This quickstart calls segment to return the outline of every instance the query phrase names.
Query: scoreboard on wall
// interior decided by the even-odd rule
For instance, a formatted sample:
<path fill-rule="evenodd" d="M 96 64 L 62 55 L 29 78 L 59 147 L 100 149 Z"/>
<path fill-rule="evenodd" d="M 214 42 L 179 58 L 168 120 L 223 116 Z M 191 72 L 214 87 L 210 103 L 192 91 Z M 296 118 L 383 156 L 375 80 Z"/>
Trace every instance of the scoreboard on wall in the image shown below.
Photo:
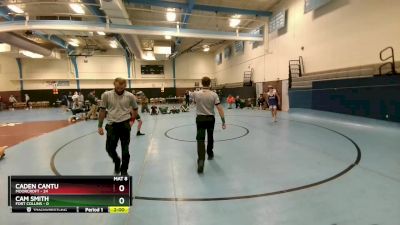
<path fill-rule="evenodd" d="M 13 213 L 129 213 L 129 208 L 132 204 L 132 180 L 131 176 L 8 176 L 8 203 Z"/>
<path fill-rule="evenodd" d="M 163 75 L 164 73 L 164 66 L 162 65 L 141 65 L 141 74 L 144 75 L 153 75 L 151 74 L 159 75 Z"/>

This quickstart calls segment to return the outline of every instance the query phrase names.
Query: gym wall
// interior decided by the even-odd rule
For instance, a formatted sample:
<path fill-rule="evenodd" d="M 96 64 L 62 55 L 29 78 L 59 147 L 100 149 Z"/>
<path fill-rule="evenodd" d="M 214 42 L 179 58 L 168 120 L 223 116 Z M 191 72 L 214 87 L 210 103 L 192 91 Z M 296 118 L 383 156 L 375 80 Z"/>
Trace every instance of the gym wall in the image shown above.
<path fill-rule="evenodd" d="M 58 86 L 58 89 L 77 89 L 77 83 L 74 68 L 70 60 L 66 58 L 60 59 L 37 59 L 23 58 L 22 61 L 24 90 L 49 90 L 52 88 L 49 82 L 53 80 L 61 80 L 70 82 L 64 86 Z M 128 70 L 124 56 L 95 56 L 93 57 L 78 57 L 77 62 L 79 71 L 80 85 L 80 89 L 87 89 L 100 88 L 109 89 L 113 87 L 112 81 L 116 76 L 128 78 Z M 172 60 L 168 60 L 156 62 L 150 61 L 143 62 L 143 61 L 136 60 L 132 62 L 131 85 L 132 88 L 173 88 L 173 67 Z M 189 53 L 179 56 L 176 60 L 176 87 L 181 88 L 194 88 L 196 80 L 198 83 L 203 76 L 209 76 L 212 78 L 213 63 L 211 55 L 206 53 Z M 0 56 L 0 91 L 16 91 L 20 90 L 19 72 L 15 58 L 8 56 Z M 164 65 L 164 75 L 142 75 L 140 66 L 143 64 L 160 64 Z"/>
<path fill-rule="evenodd" d="M 344 68 L 380 63 L 379 51 L 388 46 L 394 46 L 396 55 L 400 55 L 400 30 L 396 21 L 400 21 L 400 15 L 397 11 L 400 7 L 400 1 L 394 0 L 377 1 L 373 0 L 336 0 L 314 11 L 304 14 L 304 0 L 285 0 L 278 3 L 271 11 L 276 12 L 287 10 L 288 16 L 287 25 L 285 29 L 265 34 L 266 42 L 253 50 L 251 42 L 245 42 L 244 54 L 233 55 L 229 60 L 224 58 L 219 66 L 214 61 L 215 69 L 215 75 L 218 85 L 222 85 L 231 83 L 242 82 L 244 71 L 254 69 L 253 82 L 262 82 L 288 79 L 288 61 L 303 56 L 306 74 Z M 214 56 L 220 52 L 232 43 L 228 43 L 217 51 Z"/>
<path fill-rule="evenodd" d="M 216 51 L 213 55 L 213 60 L 216 55 L 222 52 L 222 63 L 218 65 L 215 61 L 213 61 L 214 67 L 214 76 L 217 80 L 217 85 L 222 85 L 243 82 L 244 72 L 253 70 L 253 82 L 261 82 L 266 81 L 265 72 L 265 65 L 264 60 L 265 56 L 264 51 L 265 46 L 261 45 L 254 49 L 252 42 L 244 42 L 244 49 L 243 53 L 235 53 L 235 51 L 232 52 L 232 55 L 229 59 L 224 57 L 224 49 L 229 46 L 232 46 L 232 43 L 223 46 Z"/>
<path fill-rule="evenodd" d="M 266 68 L 267 78 L 273 74 L 278 74 L 281 79 L 287 79 L 288 75 L 288 60 L 293 59 L 297 59 L 300 55 L 304 57 L 305 72 L 308 73 L 380 63 L 379 55 L 379 51 L 388 46 L 392 46 L 396 49 L 396 54 L 400 54 L 400 30 L 396 21 L 400 21 L 400 14 L 397 12 L 400 7 L 400 1 L 394 0 L 386 0 L 382 1 L 370 0 L 338 0 L 332 1 L 326 5 L 314 11 L 304 14 L 304 0 L 288 0 L 281 1 L 274 7 L 273 11 L 288 10 L 288 18 L 287 29 L 269 34 L 269 45 L 268 50 L 271 54 L 266 55 Z M 300 50 L 303 45 L 304 50 Z"/>
<path fill-rule="evenodd" d="M 398 96 L 400 96 L 400 76 L 389 76 L 365 78 L 349 79 L 313 82 L 313 88 L 309 90 L 290 90 L 290 108 L 308 108 L 325 111 L 347 114 L 385 120 L 400 122 L 400 100 Z"/>

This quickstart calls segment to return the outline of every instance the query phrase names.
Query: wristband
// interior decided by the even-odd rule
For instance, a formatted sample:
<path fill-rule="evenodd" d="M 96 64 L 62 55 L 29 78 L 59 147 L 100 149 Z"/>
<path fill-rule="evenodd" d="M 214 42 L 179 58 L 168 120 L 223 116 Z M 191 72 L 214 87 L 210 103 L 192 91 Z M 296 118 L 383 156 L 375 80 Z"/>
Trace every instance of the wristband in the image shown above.
<path fill-rule="evenodd" d="M 103 121 L 100 121 L 99 119 L 98 124 L 98 128 L 102 128 L 103 124 Z"/>
<path fill-rule="evenodd" d="M 225 118 L 223 117 L 221 117 L 222 123 L 225 124 Z"/>

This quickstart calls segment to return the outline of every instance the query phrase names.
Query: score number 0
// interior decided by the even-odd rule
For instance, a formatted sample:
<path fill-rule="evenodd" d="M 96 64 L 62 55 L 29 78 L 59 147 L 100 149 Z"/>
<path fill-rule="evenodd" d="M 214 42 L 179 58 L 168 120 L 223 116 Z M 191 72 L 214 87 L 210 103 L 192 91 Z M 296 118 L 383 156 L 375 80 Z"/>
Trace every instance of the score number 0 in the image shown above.
<path fill-rule="evenodd" d="M 124 192 L 125 190 L 125 186 L 123 185 L 119 185 L 118 189 L 120 192 Z M 122 206 L 125 202 L 125 201 L 124 197 L 120 197 L 119 200 L 119 202 Z"/>

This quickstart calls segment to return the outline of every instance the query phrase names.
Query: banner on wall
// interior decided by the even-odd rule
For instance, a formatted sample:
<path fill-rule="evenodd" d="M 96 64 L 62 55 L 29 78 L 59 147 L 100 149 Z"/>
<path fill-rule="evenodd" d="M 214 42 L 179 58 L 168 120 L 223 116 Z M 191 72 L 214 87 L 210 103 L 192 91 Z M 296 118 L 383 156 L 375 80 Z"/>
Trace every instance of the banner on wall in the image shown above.
<path fill-rule="evenodd" d="M 46 86 L 50 88 L 51 90 L 52 88 L 52 93 L 56 95 L 57 93 L 58 95 L 58 86 L 56 81 L 46 81 Z"/>
<path fill-rule="evenodd" d="M 62 87 L 66 87 L 70 86 L 70 81 L 66 81 L 60 80 L 61 81 L 57 81 L 57 86 Z"/>
<path fill-rule="evenodd" d="M 54 87 L 55 86 L 53 85 L 58 83 L 55 81 L 46 81 L 45 83 L 46 87 L 50 88 L 50 89 Z"/>

